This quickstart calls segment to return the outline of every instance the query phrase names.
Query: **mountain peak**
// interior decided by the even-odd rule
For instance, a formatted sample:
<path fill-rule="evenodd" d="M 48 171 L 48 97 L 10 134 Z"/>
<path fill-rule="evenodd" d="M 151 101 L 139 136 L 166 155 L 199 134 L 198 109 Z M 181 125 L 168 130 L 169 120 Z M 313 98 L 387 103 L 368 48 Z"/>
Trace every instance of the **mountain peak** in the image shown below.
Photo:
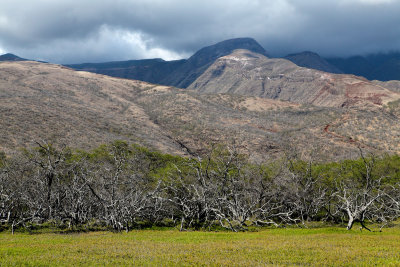
<path fill-rule="evenodd" d="M 189 61 L 193 61 L 198 64 L 202 64 L 204 62 L 208 62 L 216 59 L 222 56 L 229 55 L 235 50 L 240 49 L 245 49 L 257 53 L 262 54 L 267 56 L 266 50 L 256 41 L 252 38 L 235 38 L 219 42 L 213 45 L 208 46 L 201 49 L 188 59 Z"/>
<path fill-rule="evenodd" d="M 15 55 L 10 53 L 5 53 L 7 54 L 0 55 L 0 61 L 25 61 L 26 59 L 21 58 Z"/>
<path fill-rule="evenodd" d="M 244 49 L 254 53 L 265 55 L 267 55 L 265 49 L 252 38 L 236 38 L 223 41 L 210 46 L 205 47 L 199 50 L 169 76 L 166 80 L 162 81 L 163 84 L 170 85 L 181 88 L 187 88 L 193 82 L 210 66 L 219 58 L 230 54 L 234 51 L 240 49 Z"/>

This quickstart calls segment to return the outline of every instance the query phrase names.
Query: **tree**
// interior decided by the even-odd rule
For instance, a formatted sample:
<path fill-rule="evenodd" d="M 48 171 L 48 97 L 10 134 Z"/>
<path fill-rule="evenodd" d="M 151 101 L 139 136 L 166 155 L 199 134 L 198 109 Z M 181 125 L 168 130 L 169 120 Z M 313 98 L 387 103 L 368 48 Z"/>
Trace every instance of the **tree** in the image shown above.
<path fill-rule="evenodd" d="M 150 179 L 147 175 L 146 171 L 143 171 L 137 166 L 146 165 L 143 158 L 139 157 L 136 150 L 125 142 L 121 141 L 116 141 L 107 146 L 103 146 L 93 154 L 91 172 L 84 179 L 86 184 L 90 191 L 97 200 L 101 207 L 102 220 L 106 221 L 112 228 L 119 231 L 123 229 L 129 232 L 129 225 L 133 223 L 136 219 L 142 217 L 148 209 L 158 207 L 159 200 L 154 196 L 158 189 L 158 184 L 151 183 Z"/>
<path fill-rule="evenodd" d="M 379 175 L 375 174 L 374 170 L 376 162 L 376 157 L 372 155 L 366 158 L 361 150 L 360 151 L 361 159 L 357 161 L 346 161 L 342 163 L 340 174 L 337 180 L 337 190 L 334 194 L 337 201 L 337 213 L 344 212 L 347 216 L 348 220 L 347 229 L 350 230 L 355 222 L 357 221 L 361 223 L 362 228 L 372 231 L 365 225 L 366 219 L 373 220 L 376 215 L 380 213 L 381 207 L 379 204 L 385 195 L 384 177 Z"/>

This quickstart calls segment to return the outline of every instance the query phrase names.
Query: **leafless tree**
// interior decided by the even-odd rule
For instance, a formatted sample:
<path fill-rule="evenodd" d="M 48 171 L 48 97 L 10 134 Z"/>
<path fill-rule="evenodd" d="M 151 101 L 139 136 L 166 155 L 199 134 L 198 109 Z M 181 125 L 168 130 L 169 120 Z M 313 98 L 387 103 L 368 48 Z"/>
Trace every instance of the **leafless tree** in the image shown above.
<path fill-rule="evenodd" d="M 365 221 L 368 219 L 372 220 L 375 215 L 379 214 L 382 208 L 380 204 L 382 199 L 385 195 L 383 183 L 384 177 L 373 174 L 376 161 L 375 156 L 365 157 L 363 152 L 360 150 L 361 159 L 362 161 L 359 166 L 342 166 L 341 177 L 338 177 L 337 186 L 337 191 L 333 194 L 337 199 L 337 212 L 343 212 L 347 215 L 348 219 L 347 229 L 350 230 L 355 222 L 357 221 L 361 223 L 362 228 L 372 231 L 365 225 Z M 349 170 L 350 167 L 353 175 L 349 176 L 345 176 Z"/>
<path fill-rule="evenodd" d="M 131 147 L 126 142 L 115 142 L 109 146 L 109 154 L 95 162 L 91 172 L 83 177 L 87 187 L 101 206 L 103 219 L 116 230 L 120 230 L 124 229 L 129 232 L 129 225 L 142 215 L 149 207 L 151 202 L 152 208 L 157 209 L 160 201 L 155 195 L 159 188 L 158 185 L 153 186 L 146 178 L 145 174 L 137 170 L 137 165 L 141 163 L 136 162 L 134 154 Z"/>
<path fill-rule="evenodd" d="M 152 224 L 171 217 L 181 230 L 190 229 L 208 229 L 212 226 L 219 226 L 234 231 L 246 230 L 250 224 L 282 226 L 289 224 L 306 225 L 306 221 L 319 220 L 329 217 L 335 220 L 347 220 L 347 230 L 352 228 L 354 222 L 359 221 L 364 229 L 370 230 L 366 225 L 367 221 L 380 222 L 383 226 L 400 217 L 400 184 L 396 179 L 388 180 L 385 171 L 377 168 L 377 157 L 364 155 L 360 149 L 360 160 L 337 163 L 329 171 L 331 176 L 325 177 L 312 161 L 305 162 L 293 157 L 270 164 L 253 164 L 237 151 L 234 146 L 214 149 L 202 158 L 188 159 L 165 157 L 121 141 L 117 141 L 91 152 L 77 151 L 43 142 L 38 142 L 36 148 L 27 149 L 24 153 L 8 158 L 0 155 L 0 223 L 10 225 L 13 232 L 15 227 L 23 226 L 27 227 L 32 223 L 54 222 L 61 225 L 69 224 L 71 228 L 82 226 L 94 220 L 117 231 L 129 230 L 140 222 L 148 221 Z"/>

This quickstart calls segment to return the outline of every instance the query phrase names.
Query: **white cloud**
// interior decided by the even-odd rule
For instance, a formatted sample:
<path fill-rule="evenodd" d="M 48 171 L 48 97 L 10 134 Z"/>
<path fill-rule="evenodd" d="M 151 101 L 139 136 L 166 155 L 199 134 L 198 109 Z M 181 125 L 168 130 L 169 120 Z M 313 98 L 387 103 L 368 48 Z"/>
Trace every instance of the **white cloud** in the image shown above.
<path fill-rule="evenodd" d="M 347 55 L 357 53 L 386 51 L 400 48 L 400 4 L 400 0 L 257 0 L 250 1 L 236 0 L 103 0 L 82 0 L 78 1 L 64 0 L 0 0 L 0 38 L 3 50 L 14 52 L 23 57 L 62 63 L 78 63 L 84 61 L 104 61 L 161 57 L 165 59 L 174 59 L 185 57 L 203 47 L 226 39 L 240 37 L 253 37 L 273 55 L 279 55 L 307 50 L 312 50 L 323 55 Z"/>
<path fill-rule="evenodd" d="M 136 54 L 138 53 L 146 58 L 161 58 L 167 60 L 172 60 L 179 59 L 183 58 L 187 56 L 186 54 L 180 54 L 176 52 L 156 46 L 151 38 L 146 39 L 142 34 L 136 32 L 132 32 L 128 30 L 112 29 L 111 28 L 104 26 L 101 32 L 102 39 L 106 40 L 112 38 L 116 40 L 120 45 L 122 44 L 126 46 L 129 50 L 130 54 Z"/>
<path fill-rule="evenodd" d="M 40 44 L 33 49 L 33 54 L 31 48 L 20 50 L 23 55 L 31 54 L 30 58 L 38 60 L 48 61 L 56 63 L 72 63 L 93 62 L 138 59 L 151 58 L 162 58 L 166 60 L 180 59 L 189 56 L 186 54 L 181 54 L 156 45 L 151 38 L 147 38 L 143 33 L 111 27 L 107 25 L 102 25 L 96 33 L 91 34 L 85 38 L 76 40 L 72 39 L 58 39 L 54 40 L 49 43 Z"/>

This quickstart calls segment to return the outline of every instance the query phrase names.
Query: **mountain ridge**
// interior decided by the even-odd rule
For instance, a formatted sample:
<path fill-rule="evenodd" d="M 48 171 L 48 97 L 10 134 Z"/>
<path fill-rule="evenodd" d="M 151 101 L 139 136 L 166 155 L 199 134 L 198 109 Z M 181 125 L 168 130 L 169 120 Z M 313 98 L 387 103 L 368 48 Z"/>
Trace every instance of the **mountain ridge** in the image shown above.
<path fill-rule="evenodd" d="M 264 48 L 251 38 L 236 38 L 227 40 L 202 48 L 193 55 L 181 66 L 169 75 L 166 79 L 161 82 L 162 84 L 174 86 L 180 88 L 187 88 L 195 80 L 216 60 L 221 57 L 229 54 L 238 49 L 244 49 L 261 54 L 268 55 Z"/>
<path fill-rule="evenodd" d="M 306 51 L 298 53 L 290 54 L 284 57 L 284 58 L 289 60 L 299 66 L 313 69 L 320 70 L 326 72 L 338 74 L 342 74 L 344 72 L 339 69 L 327 61 L 316 53 L 311 51 Z"/>
<path fill-rule="evenodd" d="M 243 95 L 249 95 L 289 101 L 301 104 L 310 104 L 327 107 L 331 106 L 342 107 L 360 105 L 374 105 L 381 106 L 389 102 L 399 100 L 400 94 L 399 94 L 365 79 L 351 75 L 341 74 L 333 74 L 311 69 L 300 67 L 288 60 L 276 58 L 268 58 L 263 55 L 250 52 L 246 50 L 237 50 L 230 55 L 219 58 L 216 62 L 212 65 L 194 82 L 187 88 L 203 93 L 229 93 Z"/>
<path fill-rule="evenodd" d="M 168 61 L 161 59 L 146 59 L 92 63 L 66 64 L 65 66 L 78 70 L 82 70 L 116 77 L 140 80 L 158 84 L 168 85 L 183 88 L 189 87 L 217 58 L 230 54 L 236 49 L 245 49 L 270 57 L 263 47 L 252 38 L 234 38 L 217 43 L 200 49 L 189 58 L 185 59 Z M 396 80 L 400 80 L 400 52 L 395 52 L 375 54 L 371 54 L 364 56 L 339 57 L 323 58 L 316 53 L 311 51 L 298 52 L 282 57 L 291 61 L 299 66 L 337 74 L 351 74 L 364 77 L 370 80 L 378 80 L 383 81 Z M 0 56 L 0 60 L 26 60 L 10 53 Z"/>
<path fill-rule="evenodd" d="M 345 73 L 349 74 L 353 74 L 358 76 L 362 76 L 370 80 L 390 81 L 391 80 L 400 80 L 400 52 L 392 52 L 384 54 L 385 53 L 377 54 L 371 54 L 364 56 L 353 56 L 345 58 L 335 57 L 337 58 L 326 58 L 327 61 L 341 70 Z"/>
<path fill-rule="evenodd" d="M 217 43 L 203 48 L 199 50 L 189 58 L 180 60 L 170 61 L 166 61 L 157 59 L 141 60 L 123 61 L 99 63 L 71 64 L 65 66 L 78 70 L 88 71 L 108 75 L 115 77 L 134 79 L 159 84 L 183 88 L 187 87 L 198 77 L 217 59 L 222 56 L 230 54 L 236 49 L 243 48 L 259 53 L 267 55 L 266 50 L 252 38 L 234 38 Z"/>
<path fill-rule="evenodd" d="M 199 93 L 193 90 L 180 89 L 74 70 L 58 65 L 28 61 L 14 62 L 0 62 L 0 97 L 2 101 L 0 108 L 0 150 L 10 153 L 20 147 L 29 146 L 35 140 L 47 140 L 77 148 L 89 149 L 108 142 L 118 139 L 136 143 L 171 154 L 189 156 L 203 155 L 212 144 L 235 144 L 241 153 L 248 155 L 252 161 L 261 162 L 270 159 L 282 157 L 286 151 L 294 151 L 303 157 L 309 153 L 311 144 L 319 159 L 338 159 L 358 156 L 358 147 L 373 152 L 382 151 L 390 153 L 400 151 L 400 138 L 396 133 L 400 132 L 400 108 L 373 105 L 356 107 L 321 107 L 292 103 L 281 100 L 229 94 Z"/>

